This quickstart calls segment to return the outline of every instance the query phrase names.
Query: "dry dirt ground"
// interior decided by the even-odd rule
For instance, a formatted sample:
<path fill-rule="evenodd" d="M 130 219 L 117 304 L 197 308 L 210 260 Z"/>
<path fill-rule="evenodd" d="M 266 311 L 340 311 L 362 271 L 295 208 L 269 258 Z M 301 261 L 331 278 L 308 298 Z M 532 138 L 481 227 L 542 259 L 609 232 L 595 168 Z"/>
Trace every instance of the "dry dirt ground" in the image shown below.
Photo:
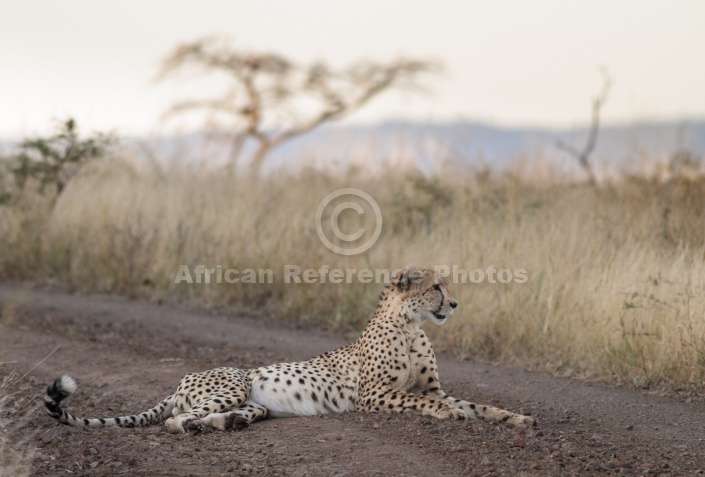
<path fill-rule="evenodd" d="M 419 476 L 484 475 L 692 475 L 705 472 L 705 403 L 700 399 L 686 400 L 502 367 L 459 361 L 449 355 L 439 354 L 440 379 L 450 394 L 538 416 L 541 422 L 540 430 L 522 430 L 475 421 L 443 422 L 424 416 L 350 413 L 317 417 L 266 420 L 238 433 L 210 432 L 199 435 L 171 435 L 160 426 L 138 429 L 78 430 L 55 424 L 42 410 L 41 397 L 47 384 L 61 373 L 69 373 L 79 381 L 79 391 L 66 402 L 66 408 L 80 415 L 97 418 L 143 411 L 171 393 L 185 373 L 220 366 L 252 367 L 285 360 L 303 360 L 345 343 L 350 339 L 313 328 L 300 328 L 272 319 L 262 319 L 134 301 L 112 296 L 82 296 L 6 283 L 0 285 L 0 300 L 5 314 L 0 329 L 0 363 L 0 378 L 14 370 L 23 375 L 57 347 L 61 348 L 12 388 L 3 417 L 4 432 L 31 439 L 15 451 L 22 452 L 35 448 L 31 475 L 293 475 L 300 476 L 415 475 Z M 32 399 L 25 411 L 9 412 L 21 399 Z"/>

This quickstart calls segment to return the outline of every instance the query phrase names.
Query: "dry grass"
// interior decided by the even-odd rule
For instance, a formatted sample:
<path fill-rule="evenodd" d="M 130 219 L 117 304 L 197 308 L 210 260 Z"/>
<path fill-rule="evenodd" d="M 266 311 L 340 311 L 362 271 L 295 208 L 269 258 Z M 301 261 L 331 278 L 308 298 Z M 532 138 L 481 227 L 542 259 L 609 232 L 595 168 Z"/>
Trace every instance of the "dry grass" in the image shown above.
<path fill-rule="evenodd" d="M 29 409 L 33 410 L 37 407 L 29 400 L 17 396 L 14 390 L 21 376 L 13 372 L 5 376 L 0 382 L 0 477 L 22 477 L 31 475 L 31 465 L 36 453 L 33 442 L 36 437 L 36 432 L 27 431 L 26 427 L 29 421 L 28 414 Z"/>
<path fill-rule="evenodd" d="M 286 318 L 350 328 L 361 327 L 374 308 L 380 284 L 284 284 L 281 279 L 285 264 L 297 264 L 304 268 L 395 268 L 409 264 L 448 264 L 467 268 L 527 269 L 529 280 L 524 284 L 455 284 L 452 289 L 461 306 L 443 330 L 432 330 L 435 339 L 463 355 L 554 370 L 569 370 L 646 385 L 661 383 L 702 388 L 705 381 L 705 180 L 680 178 L 662 182 L 640 178 L 624 178 L 620 185 L 599 190 L 548 180 L 525 180 L 509 173 L 494 177 L 469 171 L 445 169 L 430 177 L 387 169 L 371 178 L 354 170 L 339 176 L 308 171 L 295 175 L 273 177 L 254 183 L 231 175 L 182 166 L 167 169 L 155 166 L 137 168 L 128 161 L 118 160 L 87 170 L 73 181 L 49 214 L 38 197 L 27 197 L 13 206 L 0 209 L 0 277 L 57 281 L 78 289 L 193 300 L 203 304 L 272 312 Z M 314 213 L 323 196 L 341 187 L 356 187 L 374 195 L 384 215 L 384 227 L 378 243 L 364 254 L 349 257 L 333 254 L 320 243 L 314 228 Z M 271 268 L 275 275 L 275 284 L 174 285 L 174 277 L 181 264 L 241 269 Z"/>

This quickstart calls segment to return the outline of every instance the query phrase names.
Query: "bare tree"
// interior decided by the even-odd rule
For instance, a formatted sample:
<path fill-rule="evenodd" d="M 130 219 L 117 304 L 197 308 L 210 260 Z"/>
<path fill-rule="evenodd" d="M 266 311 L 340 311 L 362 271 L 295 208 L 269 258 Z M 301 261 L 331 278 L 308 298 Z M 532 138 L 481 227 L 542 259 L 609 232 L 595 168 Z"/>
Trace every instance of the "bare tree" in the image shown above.
<path fill-rule="evenodd" d="M 217 115 L 224 115 L 233 120 L 232 132 L 227 135 L 232 138 L 232 163 L 242 156 L 245 139 L 253 139 L 257 146 L 249 161 L 251 173 L 259 173 L 268 152 L 292 138 L 308 132 L 326 122 L 338 120 L 347 116 L 359 109 L 380 93 L 393 88 L 417 91 L 422 90 L 418 79 L 422 74 L 437 72 L 442 68 L 437 62 L 407 59 L 400 59 L 387 63 L 361 61 L 337 72 L 321 61 L 304 67 L 276 53 L 258 53 L 238 51 L 220 38 L 206 38 L 178 46 L 162 63 L 157 79 L 162 80 L 185 68 L 194 68 L 205 74 L 224 72 L 230 80 L 230 87 L 223 96 L 212 99 L 201 99 L 182 102 L 174 105 L 166 115 L 204 108 Z"/>
<path fill-rule="evenodd" d="M 596 145 L 600 123 L 600 112 L 606 101 L 612 85 L 612 81 L 608 73 L 605 69 L 601 69 L 603 81 L 603 86 L 601 91 L 597 97 L 593 100 L 591 125 L 587 141 L 582 150 L 579 150 L 571 145 L 561 141 L 556 142 L 557 147 L 577 159 L 580 165 L 588 177 L 589 184 L 594 187 L 598 185 L 590 159 Z"/>

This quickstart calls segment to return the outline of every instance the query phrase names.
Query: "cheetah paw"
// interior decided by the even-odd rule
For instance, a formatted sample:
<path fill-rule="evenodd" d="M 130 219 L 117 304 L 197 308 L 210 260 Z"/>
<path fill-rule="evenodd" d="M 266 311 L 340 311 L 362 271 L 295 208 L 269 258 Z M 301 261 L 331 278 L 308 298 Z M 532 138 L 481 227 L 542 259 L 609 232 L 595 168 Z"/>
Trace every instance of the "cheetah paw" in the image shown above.
<path fill-rule="evenodd" d="M 528 427 L 538 427 L 538 420 L 530 416 L 526 416 L 522 415 L 514 414 L 505 422 L 516 426 L 521 425 Z"/>
<path fill-rule="evenodd" d="M 528 416 L 521 416 L 522 418 L 522 423 L 530 427 L 538 427 L 539 423 L 538 419 Z"/>
<path fill-rule="evenodd" d="M 463 420 L 467 419 L 467 414 L 463 410 L 455 408 L 451 408 L 447 409 L 443 409 L 438 412 L 438 418 L 443 420 L 448 419 L 452 419 Z"/>
<path fill-rule="evenodd" d="M 205 431 L 205 426 L 200 420 L 196 419 L 191 419 L 183 422 L 183 427 L 186 432 L 192 433 L 197 435 Z"/>
<path fill-rule="evenodd" d="M 224 429 L 230 431 L 240 431 L 248 427 L 249 423 L 245 419 L 238 415 L 232 414 L 227 417 L 224 424 Z"/>

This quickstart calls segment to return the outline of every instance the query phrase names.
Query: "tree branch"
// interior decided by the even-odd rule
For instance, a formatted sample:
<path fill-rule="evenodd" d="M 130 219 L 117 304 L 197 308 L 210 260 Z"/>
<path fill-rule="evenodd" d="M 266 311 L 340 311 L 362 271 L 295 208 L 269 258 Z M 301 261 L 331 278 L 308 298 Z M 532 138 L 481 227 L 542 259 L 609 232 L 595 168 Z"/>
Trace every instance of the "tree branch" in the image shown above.
<path fill-rule="evenodd" d="M 612 84 L 611 78 L 606 70 L 602 68 L 601 72 L 603 79 L 603 86 L 599 95 L 593 100 L 592 109 L 591 124 L 590 129 L 586 143 L 581 151 L 571 145 L 559 140 L 555 145 L 560 149 L 577 159 L 579 163 L 587 175 L 590 185 L 594 187 L 598 185 L 590 159 L 590 157 L 594 151 L 597 141 L 600 123 L 600 112 L 607 100 Z"/>

